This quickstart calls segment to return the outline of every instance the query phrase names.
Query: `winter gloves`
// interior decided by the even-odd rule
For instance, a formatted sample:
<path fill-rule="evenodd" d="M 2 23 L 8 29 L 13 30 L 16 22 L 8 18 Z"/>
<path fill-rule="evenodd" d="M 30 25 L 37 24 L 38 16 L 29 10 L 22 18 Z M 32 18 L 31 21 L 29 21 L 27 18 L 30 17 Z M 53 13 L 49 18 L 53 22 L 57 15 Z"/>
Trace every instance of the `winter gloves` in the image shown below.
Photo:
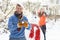
<path fill-rule="evenodd" d="M 21 28 L 22 26 L 26 28 L 28 28 L 28 22 L 24 21 L 26 22 L 23 21 L 22 22 L 18 22 L 18 25 L 17 23 L 18 28 Z"/>

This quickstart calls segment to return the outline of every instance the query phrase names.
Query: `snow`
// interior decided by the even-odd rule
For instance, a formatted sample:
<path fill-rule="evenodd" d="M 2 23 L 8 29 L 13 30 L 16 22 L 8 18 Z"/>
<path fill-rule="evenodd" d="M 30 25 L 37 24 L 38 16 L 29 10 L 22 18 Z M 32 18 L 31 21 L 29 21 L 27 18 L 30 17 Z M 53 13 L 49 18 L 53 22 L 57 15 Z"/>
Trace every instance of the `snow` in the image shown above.
<path fill-rule="evenodd" d="M 8 30 L 5 30 L 4 32 L 4 28 L 0 28 L 0 40 L 9 40 L 9 36 L 10 34 Z"/>
<path fill-rule="evenodd" d="M 59 39 L 60 35 L 60 30 L 59 32 L 60 28 L 60 20 L 57 20 L 55 23 L 52 19 L 52 21 L 47 23 L 47 30 L 46 37 L 47 35 L 47 40 L 60 40 L 60 37 Z"/>

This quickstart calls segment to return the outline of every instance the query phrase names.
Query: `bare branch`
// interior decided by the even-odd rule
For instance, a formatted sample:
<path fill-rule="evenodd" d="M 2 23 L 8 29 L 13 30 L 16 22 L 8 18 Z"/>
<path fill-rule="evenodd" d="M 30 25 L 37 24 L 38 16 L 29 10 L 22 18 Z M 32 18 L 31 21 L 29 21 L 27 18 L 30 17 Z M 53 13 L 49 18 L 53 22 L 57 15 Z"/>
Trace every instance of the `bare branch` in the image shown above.
<path fill-rule="evenodd" d="M 5 14 L 8 8 L 8 1 L 10 0 L 7 0 L 6 8 L 4 12 Z"/>
<path fill-rule="evenodd" d="M 5 20 L 7 17 L 11 12 L 14 8 L 14 6 L 9 13 L 5 16 Z"/>

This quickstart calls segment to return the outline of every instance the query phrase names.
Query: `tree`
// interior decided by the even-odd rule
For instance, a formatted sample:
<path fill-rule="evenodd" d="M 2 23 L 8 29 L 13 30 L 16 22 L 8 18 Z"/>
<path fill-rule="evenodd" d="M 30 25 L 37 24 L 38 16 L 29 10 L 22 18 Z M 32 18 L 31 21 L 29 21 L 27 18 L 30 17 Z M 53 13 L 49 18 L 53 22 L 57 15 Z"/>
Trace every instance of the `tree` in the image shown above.
<path fill-rule="evenodd" d="M 1 4 L 0 2 L 1 6 L 0 4 L 0 11 L 1 9 L 0 13 L 0 17 L 1 15 L 0 20 L 0 27 L 3 27 L 1 26 L 6 27 L 7 27 L 7 20 L 10 13 L 11 15 L 12 10 L 13 12 L 14 7 L 12 3 L 10 1 L 12 0 L 2 0 Z"/>
<path fill-rule="evenodd" d="M 24 3 L 23 4 L 26 10 L 29 10 L 31 12 L 34 10 L 38 10 L 40 7 L 40 2 L 33 3 L 28 1 Z"/>

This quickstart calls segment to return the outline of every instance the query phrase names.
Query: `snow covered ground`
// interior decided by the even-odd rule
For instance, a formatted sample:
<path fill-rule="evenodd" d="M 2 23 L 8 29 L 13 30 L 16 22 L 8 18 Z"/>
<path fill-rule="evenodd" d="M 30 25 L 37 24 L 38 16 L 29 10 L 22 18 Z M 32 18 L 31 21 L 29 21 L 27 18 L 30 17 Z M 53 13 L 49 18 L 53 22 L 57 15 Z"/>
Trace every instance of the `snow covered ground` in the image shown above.
<path fill-rule="evenodd" d="M 48 21 L 47 23 L 47 27 L 46 36 L 47 40 L 60 40 L 60 20 L 59 18 L 56 22 L 53 20 Z M 7 33 L 2 31 L 5 29 L 0 29 L 0 40 L 9 40 L 9 36 L 10 34 L 8 30 L 7 29 Z M 27 40 L 34 40 L 34 38 L 30 39 L 32 38 L 29 38 L 29 34 L 30 30 L 27 30 L 26 28 L 25 33 Z M 40 32 L 41 34 L 41 40 L 43 40 L 44 39 L 42 31 Z M 35 29 L 36 31 L 36 28 Z"/>
<path fill-rule="evenodd" d="M 47 40 L 60 40 L 60 19 L 58 19 L 55 23 L 53 19 L 52 21 L 47 23 L 47 35 L 46 33 L 47 37 Z"/>

